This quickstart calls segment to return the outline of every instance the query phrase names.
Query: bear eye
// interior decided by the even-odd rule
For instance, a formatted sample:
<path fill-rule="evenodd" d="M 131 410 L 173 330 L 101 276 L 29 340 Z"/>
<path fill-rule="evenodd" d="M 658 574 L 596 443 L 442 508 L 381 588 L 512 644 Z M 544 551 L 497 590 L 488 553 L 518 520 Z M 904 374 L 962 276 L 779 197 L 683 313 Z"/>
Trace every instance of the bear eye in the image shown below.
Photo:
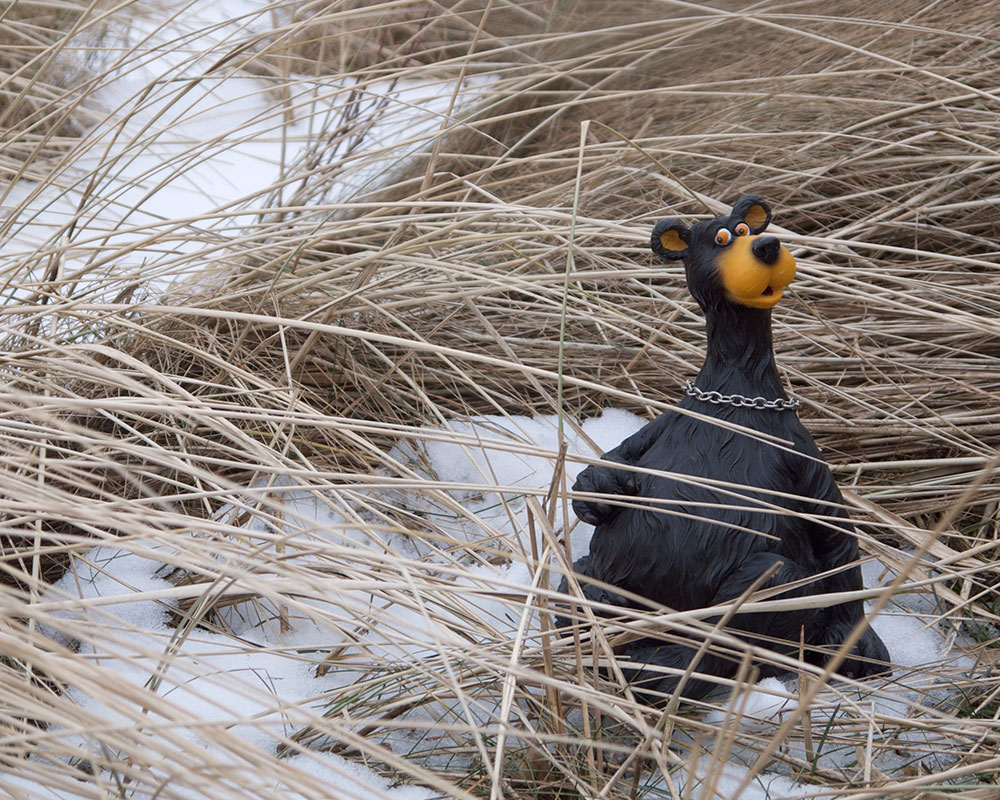
<path fill-rule="evenodd" d="M 735 232 L 737 236 L 743 236 L 748 235 L 750 231 L 749 226 L 745 223 L 739 223 L 735 228 Z"/>
<path fill-rule="evenodd" d="M 715 239 L 716 244 L 723 246 L 728 245 L 733 239 L 732 233 L 728 229 L 722 228 L 716 232 Z"/>

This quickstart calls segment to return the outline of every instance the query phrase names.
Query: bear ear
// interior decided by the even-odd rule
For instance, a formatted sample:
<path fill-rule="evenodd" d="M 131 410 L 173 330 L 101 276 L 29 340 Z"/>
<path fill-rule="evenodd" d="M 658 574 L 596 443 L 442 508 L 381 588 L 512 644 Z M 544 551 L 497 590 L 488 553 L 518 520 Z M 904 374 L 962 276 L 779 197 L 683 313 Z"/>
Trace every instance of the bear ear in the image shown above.
<path fill-rule="evenodd" d="M 677 219 L 665 219 L 659 221 L 653 229 L 650 242 L 651 249 L 660 258 L 666 260 L 674 260 L 684 258 L 687 252 L 689 241 L 689 228 Z"/>
<path fill-rule="evenodd" d="M 763 232 L 767 227 L 771 219 L 771 211 L 766 202 L 758 196 L 749 194 L 741 197 L 732 208 L 732 216 L 742 219 L 749 226 L 751 234 L 758 234 Z"/>

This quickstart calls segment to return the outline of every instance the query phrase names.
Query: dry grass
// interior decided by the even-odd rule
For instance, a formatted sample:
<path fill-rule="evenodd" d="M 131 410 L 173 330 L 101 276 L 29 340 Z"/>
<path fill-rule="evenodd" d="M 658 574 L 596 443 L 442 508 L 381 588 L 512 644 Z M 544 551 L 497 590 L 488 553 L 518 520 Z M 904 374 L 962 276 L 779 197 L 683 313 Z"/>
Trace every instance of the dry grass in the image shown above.
<path fill-rule="evenodd" d="M 6 174 L 5 180 L 24 175 L 23 164 L 41 158 L 54 158 L 71 146 L 86 128 L 95 121 L 94 111 L 82 105 L 97 65 L 87 51 L 97 38 L 113 34 L 108 25 L 108 12 L 114 5 L 108 0 L 6 0 L 0 6 L 0 165 Z"/>
<path fill-rule="evenodd" d="M 274 3 L 265 34 L 248 25 L 180 62 L 161 84 L 184 86 L 168 106 L 249 73 L 266 82 L 275 137 L 311 115 L 310 147 L 242 201 L 180 222 L 143 219 L 130 195 L 124 225 L 100 234 L 83 223 L 116 201 L 105 175 L 128 161 L 128 150 L 93 167 L 63 156 L 33 191 L 55 186 L 80 209 L 45 239 L 4 250 L 0 411 L 4 623 L 0 624 L 1 758 L 7 771 L 84 796 L 243 797 L 281 790 L 320 797 L 325 788 L 289 754 L 326 748 L 457 798 L 687 797 L 654 776 L 696 759 L 698 742 L 722 756 L 763 754 L 754 769 L 786 771 L 849 797 L 936 797 L 935 788 L 992 782 L 997 766 L 996 593 L 999 314 L 997 283 L 997 42 L 994 5 L 966 2 L 824 3 L 623 4 L 610 19 L 599 2 L 466 3 Z M 975 668 L 927 667 L 906 678 L 955 684 L 897 713 L 876 712 L 869 696 L 803 672 L 802 694 L 827 691 L 783 725 L 737 727 L 738 692 L 722 725 L 686 707 L 656 711 L 639 706 L 615 680 L 594 678 L 587 644 L 552 643 L 527 621 L 545 617 L 550 594 L 475 576 L 481 563 L 523 562 L 543 587 L 551 556 L 561 556 L 563 485 L 508 493 L 512 523 L 502 531 L 474 517 L 455 499 L 471 489 L 399 461 L 398 440 L 424 436 L 477 445 L 453 432 L 420 430 L 467 414 L 567 414 L 567 427 L 611 405 L 650 415 L 671 403 L 701 362 L 704 328 L 677 269 L 653 263 L 645 243 L 655 218 L 716 212 L 750 189 L 769 198 L 800 266 L 790 299 L 775 313 L 778 359 L 863 528 L 863 549 L 933 585 L 934 612 L 961 623 Z M 301 660 L 321 673 L 357 677 L 317 700 L 282 709 L 285 726 L 274 747 L 247 747 L 233 725 L 194 720 L 157 682 L 203 675 L 182 645 L 208 631 L 231 635 L 232 648 Z M 69 568 L 82 571 L 95 539 L 161 560 L 174 588 L 136 592 L 170 605 L 175 635 L 140 638 L 94 606 L 83 624 L 67 622 L 49 584 Z M 358 135 L 398 109 L 365 93 L 458 78 L 464 88 L 434 129 L 368 152 Z M 43 178 L 40 158 L 77 101 L 49 84 L 8 82 L 30 152 L 23 160 Z M 360 550 L 294 518 L 287 486 L 299 487 L 383 547 Z M 142 186 L 146 191 L 240 142 L 243 129 L 198 142 Z M 124 690 L 114 665 L 86 655 L 87 645 L 151 667 L 149 684 Z M 329 646 L 302 650 L 281 635 L 304 620 L 331 634 Z M 334 114 L 300 99 L 304 75 L 320 94 L 357 101 Z M 16 198 L 2 230 L 14 238 L 35 207 Z M 64 40 L 33 38 L 32 64 L 53 62 Z M 244 625 L 272 629 L 273 645 L 263 649 L 239 639 Z M 843 769 L 801 755 L 839 749 L 857 756 Z M 632 627 L 700 624 L 637 612 Z M 371 186 L 343 195 L 343 181 L 368 169 Z M 875 757 L 895 751 L 906 765 L 883 775 Z M 107 67 L 79 96 L 84 100 L 113 78 Z M 413 641 L 412 615 L 423 620 L 430 638 Z M 238 692 L 269 696 L 257 683 L 236 681 Z M 925 552 L 935 569 L 912 563 L 911 549 Z M 431 642 L 430 656 L 394 660 Z M 43 636 L 41 626 L 65 629 L 66 638 Z M 721 775 L 710 766 L 698 796 Z M 215 748 L 206 758 L 187 731 Z M 72 23 L 88 31 L 97 11 Z"/>

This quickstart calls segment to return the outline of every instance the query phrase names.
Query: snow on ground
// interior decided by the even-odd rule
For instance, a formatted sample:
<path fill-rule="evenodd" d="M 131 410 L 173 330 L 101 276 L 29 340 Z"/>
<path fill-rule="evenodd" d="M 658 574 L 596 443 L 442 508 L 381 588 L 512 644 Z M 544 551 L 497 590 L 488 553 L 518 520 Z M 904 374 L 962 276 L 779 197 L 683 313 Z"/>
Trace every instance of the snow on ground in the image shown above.
<path fill-rule="evenodd" d="M 79 641 L 80 651 L 126 686 L 143 687 L 156 680 L 165 718 L 200 720 L 185 733 L 219 760 L 231 758 L 223 751 L 244 746 L 272 754 L 280 737 L 292 736 L 318 708 L 317 703 L 366 676 L 350 668 L 352 652 L 384 658 L 386 664 L 409 665 L 427 663 L 438 653 L 469 645 L 455 631 L 464 624 L 461 615 L 428 614 L 406 602 L 374 609 L 368 587 L 344 581 L 335 597 L 288 609 L 280 627 L 281 600 L 245 601 L 228 606 L 215 620 L 220 632 L 195 627 L 178 643 L 175 603 L 150 600 L 63 611 L 66 626 L 50 635 L 64 642 Z M 251 550 L 258 560 L 280 552 L 287 562 L 321 565 L 324 557 L 355 566 L 360 577 L 387 549 L 415 566 L 429 560 L 442 569 L 442 590 L 466 601 L 466 614 L 474 615 L 495 642 L 513 638 L 521 621 L 509 602 L 490 601 L 490 592 L 527 592 L 536 576 L 525 556 L 488 564 L 474 558 L 478 545 L 499 535 L 507 542 L 523 541 L 528 524 L 524 489 L 548 489 L 553 479 L 560 431 L 555 417 L 486 417 L 458 422 L 397 445 L 391 453 L 403 469 L 429 480 L 445 481 L 457 508 L 441 506 L 435 510 L 422 493 L 400 489 L 384 495 L 403 507 L 420 509 L 432 532 L 469 547 L 448 553 L 398 533 L 375 539 L 353 526 L 342 496 L 296 488 L 285 481 L 248 487 L 248 497 L 279 496 L 286 511 L 281 519 L 257 517 L 245 524 L 246 537 L 224 555 L 237 565 Z M 904 596 L 873 622 L 899 667 L 890 682 L 872 681 L 872 691 L 816 701 L 812 725 L 857 710 L 905 717 L 913 703 L 927 702 L 933 691 L 911 667 L 961 660 L 938 628 L 923 626 L 934 607 L 924 596 Z M 131 542 L 96 546 L 56 585 L 47 600 L 152 594 L 171 587 L 171 566 L 203 541 L 199 533 L 177 540 L 172 551 L 163 543 Z M 613 409 L 578 426 L 564 421 L 569 452 L 592 458 L 644 424 L 639 417 Z M 742 726 L 770 731 L 798 704 L 796 683 L 769 678 L 743 697 Z M 755 756 L 734 747 L 722 763 L 699 760 L 695 780 L 700 785 L 711 775 L 720 797 L 729 798 Z M 775 772 L 754 779 L 742 799 L 806 796 L 818 789 Z M 419 726 L 434 723 L 434 710 L 426 707 L 409 717 L 418 728 L 393 732 L 384 742 L 398 754 L 429 747 Z M 70 690 L 81 709 L 97 718 L 127 724 L 136 709 L 112 707 L 78 687 Z M 836 769 L 856 760 L 854 748 L 838 749 L 833 741 L 816 756 L 820 767 Z M 297 656 L 298 652 L 342 651 L 345 666 L 318 675 L 315 661 Z M 428 788 L 379 786 L 392 799 L 434 797 Z M 309 770 L 348 769 L 339 757 L 317 752 Z M 494 708 L 447 709 L 481 725 L 492 719 Z M 200 725 L 226 730 L 233 743 L 226 747 L 198 736 Z M 893 576 L 874 563 L 863 570 L 869 586 L 889 581 Z M 585 551 L 591 528 L 580 523 L 573 530 L 573 553 Z M 383 779 L 353 764 L 354 779 L 377 782 Z M 885 771 L 902 765 L 890 754 L 875 761 Z M 82 754 L 91 744 L 88 735 L 76 736 Z M 722 724 L 723 712 L 711 712 L 705 721 Z M 569 481 L 580 465 L 568 462 Z M 236 520 L 236 509 L 221 514 Z M 462 444 L 442 439 L 458 436 Z"/>
<path fill-rule="evenodd" d="M 402 443 L 389 454 L 417 475 L 449 483 L 465 484 L 473 488 L 455 490 L 450 493 L 475 516 L 471 518 L 449 518 L 442 508 L 429 507 L 427 499 L 413 498 L 427 513 L 436 514 L 438 525 L 447 534 L 463 539 L 480 536 L 484 523 L 497 533 L 517 540 L 524 530 L 525 496 L 514 491 L 501 494 L 481 491 L 483 485 L 542 490 L 550 489 L 554 468 L 552 454 L 559 451 L 559 418 L 554 415 L 540 415 L 532 418 L 491 415 L 472 420 L 451 422 L 448 427 L 457 436 Z M 622 410 L 608 409 L 600 416 L 576 424 L 575 420 L 564 420 L 563 435 L 569 453 L 596 459 L 645 425 L 645 420 Z M 592 526 L 579 522 L 571 539 L 573 560 L 588 553 Z M 585 464 L 568 458 L 565 465 L 567 488 Z M 556 509 L 555 529 L 566 529 L 561 503 Z M 523 553 L 531 550 L 525 543 Z"/>
<path fill-rule="evenodd" d="M 707 755 L 697 760 L 692 776 L 682 775 L 677 789 L 685 791 L 691 781 L 692 797 L 697 797 L 701 800 L 793 800 L 806 797 L 831 798 L 831 792 L 820 787 L 807 785 L 773 773 L 763 773 L 755 777 L 741 793 L 737 794 L 747 774 L 746 767 L 722 760 L 714 760 Z"/>
<path fill-rule="evenodd" d="M 356 680 L 361 673 L 345 671 L 318 676 L 314 659 L 297 657 L 297 647 L 273 648 L 274 634 L 268 627 L 247 628 L 242 635 L 214 633 L 203 628 L 192 629 L 179 643 L 175 603 L 147 599 L 92 607 L 74 602 L 75 610 L 55 613 L 48 634 L 92 661 L 96 686 L 119 686 L 113 697 L 101 692 L 99 698 L 82 687 L 68 688 L 82 718 L 99 720 L 101 726 L 131 728 L 137 718 L 138 690 L 152 687 L 162 702 L 154 705 L 142 694 L 151 718 L 172 722 L 172 733 L 187 738 L 217 763 L 246 764 L 255 751 L 264 759 L 273 755 L 279 737 L 289 737 L 306 724 L 323 694 Z M 163 576 L 178 554 L 161 544 L 132 541 L 126 547 L 98 546 L 74 561 L 71 570 L 49 591 L 48 600 L 143 596 L 173 587 Z M 336 788 L 338 797 L 384 797 L 393 800 L 425 800 L 440 794 L 417 786 L 392 787 L 389 781 L 368 768 L 331 753 L 317 752 L 294 757 L 288 762 L 304 774 Z M 63 732 L 64 745 L 78 748 L 78 758 L 103 758 L 109 754 L 83 728 L 79 733 Z M 308 625 L 301 630 L 290 629 L 288 638 L 322 648 L 343 644 L 342 638 Z M 176 546 L 182 550 L 192 543 L 180 540 Z M 72 798 L 73 793 L 58 793 L 53 797 Z"/>
<path fill-rule="evenodd" d="M 0 242 L 0 262 L 5 273 L 40 278 L 51 265 L 37 253 L 50 247 L 63 257 L 60 275 L 74 286 L 74 297 L 111 300 L 122 290 L 121 273 L 142 266 L 148 291 L 161 292 L 189 275 L 189 253 L 199 249 L 206 272 L 226 256 L 226 242 L 267 221 L 258 210 L 304 200 L 290 195 L 302 186 L 300 177 L 272 194 L 268 190 L 288 175 L 302 174 L 295 166 L 304 159 L 341 171 L 334 190 L 322 197 L 309 196 L 309 203 L 341 204 L 385 181 L 413 152 L 427 148 L 427 136 L 439 129 L 455 87 L 453 83 L 379 82 L 363 85 L 321 77 L 294 76 L 280 85 L 288 96 L 280 99 L 274 83 L 214 65 L 239 43 L 274 27 L 266 0 L 220 0 L 214 3 L 166 0 L 140 10 L 101 40 L 100 56 L 110 75 L 88 99 L 88 107 L 106 119 L 88 132 L 45 184 L 21 180 L 0 196 L 6 234 Z M 362 144 L 331 140 L 347 117 L 372 120 Z M 81 286 L 71 280 L 88 267 Z"/>

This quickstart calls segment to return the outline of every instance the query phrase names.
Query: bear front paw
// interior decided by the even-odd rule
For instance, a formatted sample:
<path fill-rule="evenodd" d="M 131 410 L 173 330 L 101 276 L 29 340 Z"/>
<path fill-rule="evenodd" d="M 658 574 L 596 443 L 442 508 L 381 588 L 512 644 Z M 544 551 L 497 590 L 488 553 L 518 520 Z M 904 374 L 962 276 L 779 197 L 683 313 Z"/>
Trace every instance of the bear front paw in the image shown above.
<path fill-rule="evenodd" d="M 875 631 L 868 628 L 853 648 L 850 654 L 836 671 L 841 675 L 851 679 L 861 679 L 891 671 L 890 655 L 885 645 Z M 855 624 L 849 621 L 832 624 L 827 632 L 824 643 L 826 648 L 833 650 L 840 646 Z"/>
<path fill-rule="evenodd" d="M 868 629 L 852 650 L 851 657 L 845 660 L 838 671 L 847 678 L 860 679 L 887 672 L 891 670 L 890 658 L 887 648 L 880 638 L 873 630 Z"/>
<path fill-rule="evenodd" d="M 572 488 L 573 492 L 613 495 L 636 495 L 636 486 L 633 473 L 624 470 L 601 466 L 589 466 L 581 472 Z M 596 526 L 609 519 L 621 510 L 620 505 L 596 499 L 574 499 L 571 504 L 578 518 L 587 523 Z"/>

